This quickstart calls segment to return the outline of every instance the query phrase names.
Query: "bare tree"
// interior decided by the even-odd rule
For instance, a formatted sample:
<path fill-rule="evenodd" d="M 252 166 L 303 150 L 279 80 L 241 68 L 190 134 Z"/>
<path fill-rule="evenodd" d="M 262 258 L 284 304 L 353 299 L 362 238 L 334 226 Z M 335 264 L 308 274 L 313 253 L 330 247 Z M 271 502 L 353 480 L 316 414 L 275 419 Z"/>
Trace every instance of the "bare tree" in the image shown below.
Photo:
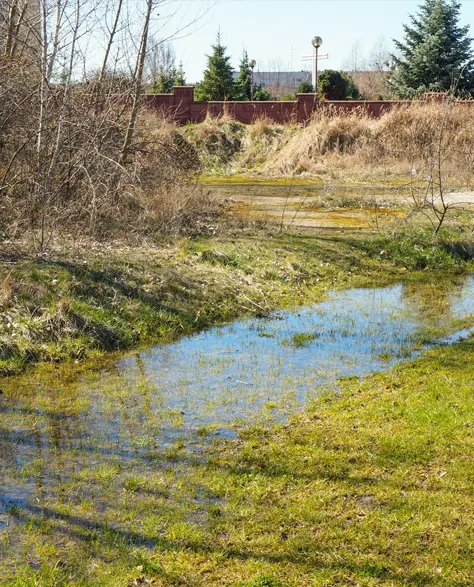
<path fill-rule="evenodd" d="M 100 0 L 39 0 L 34 11 L 29 13 L 27 0 L 5 0 L 9 3 L 0 26 L 1 56 L 0 62 L 0 162 L 1 228 L 15 234 L 31 231 L 40 250 L 44 249 L 51 235 L 58 229 L 87 230 L 90 234 L 125 222 L 137 223 L 153 210 L 155 219 L 161 212 L 148 198 L 157 198 L 160 183 L 164 185 L 196 172 L 195 153 L 184 144 L 177 149 L 172 127 L 155 119 L 156 128 L 148 124 L 142 101 L 146 64 L 150 49 L 156 50 L 157 42 L 150 43 L 150 37 L 169 39 L 161 29 L 162 25 L 154 10 L 159 6 L 166 8 L 167 0 L 112 0 L 104 7 Z M 179 25 L 178 31 L 181 35 L 188 25 Z M 160 50 L 163 57 L 172 53 Z"/>
<path fill-rule="evenodd" d="M 365 56 L 361 42 L 357 41 L 353 44 L 348 55 L 343 63 L 343 69 L 349 73 L 359 89 L 361 97 L 371 100 L 377 100 L 387 95 L 388 89 L 386 82 L 389 65 L 389 52 L 386 47 L 386 43 L 384 37 L 379 37 L 370 50 L 368 57 Z"/>
<path fill-rule="evenodd" d="M 129 153 L 130 147 L 135 129 L 136 121 L 140 104 L 140 98 L 142 90 L 142 85 L 145 62 L 147 54 L 147 45 L 150 25 L 151 13 L 154 6 L 155 0 L 146 0 L 146 6 L 140 42 L 139 50 L 137 54 L 137 60 L 134 79 L 134 90 L 132 104 L 129 121 L 123 145 L 119 159 L 119 164 L 123 165 Z"/>
<path fill-rule="evenodd" d="M 353 73 L 363 71 L 367 69 L 367 61 L 363 54 L 363 50 L 361 42 L 357 39 L 352 45 L 347 56 L 343 62 L 343 70 Z"/>
<path fill-rule="evenodd" d="M 156 38 L 156 35 L 149 38 L 149 49 L 147 52 L 145 66 L 145 76 L 148 81 L 151 82 L 158 80 L 161 75 L 166 76 L 173 72 L 176 68 L 176 54 L 173 45 L 169 42 L 164 42 Z"/>

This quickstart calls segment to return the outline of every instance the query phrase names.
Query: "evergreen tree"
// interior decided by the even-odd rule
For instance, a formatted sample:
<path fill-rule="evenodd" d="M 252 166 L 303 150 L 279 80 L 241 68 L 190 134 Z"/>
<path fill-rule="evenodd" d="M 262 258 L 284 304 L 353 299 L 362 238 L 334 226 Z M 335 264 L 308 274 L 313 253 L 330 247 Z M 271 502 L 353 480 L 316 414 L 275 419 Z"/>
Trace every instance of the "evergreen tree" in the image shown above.
<path fill-rule="evenodd" d="M 311 82 L 305 80 L 300 83 L 300 84 L 297 89 L 297 93 L 314 93 L 314 88 Z"/>
<path fill-rule="evenodd" d="M 353 97 L 352 93 L 354 92 L 356 87 L 352 79 L 338 71 L 334 70 L 325 70 L 320 75 L 318 79 L 318 88 L 319 94 L 327 100 L 345 100 L 349 97 Z"/>
<path fill-rule="evenodd" d="M 257 101 L 272 101 L 276 99 L 269 91 L 262 86 L 261 85 L 257 85 L 254 89 L 254 100 Z"/>
<path fill-rule="evenodd" d="M 183 65 L 181 61 L 179 64 L 178 71 L 177 69 L 176 74 L 174 82 L 174 86 L 185 86 L 186 84 L 185 73 L 183 69 Z"/>
<path fill-rule="evenodd" d="M 234 96 L 234 91 L 233 70 L 230 61 L 230 57 L 226 55 L 226 47 L 222 45 L 220 33 L 218 33 L 216 44 L 212 46 L 213 54 L 207 56 L 208 63 L 204 75 L 203 80 L 196 88 L 196 101 L 227 100 L 231 100 Z"/>
<path fill-rule="evenodd" d="M 235 98 L 239 100 L 251 100 L 251 69 L 249 65 L 248 52 L 244 50 L 240 64 L 239 69 L 239 74 L 235 82 Z"/>
<path fill-rule="evenodd" d="M 394 41 L 400 55 L 391 55 L 394 63 L 390 78 L 390 86 L 397 95 L 404 98 L 409 98 L 426 91 L 448 91 L 452 89 L 458 93 L 472 92 L 474 88 L 474 65 L 469 26 L 462 27 L 459 25 L 460 11 L 460 2 L 456 0 L 424 0 L 416 16 L 410 16 L 411 26 L 404 25 L 405 37 L 403 41 Z"/>
<path fill-rule="evenodd" d="M 176 74 L 176 70 L 173 66 L 166 71 L 161 67 L 160 68 L 157 79 L 154 80 L 152 86 L 152 93 L 172 93 L 175 82 Z"/>
<path fill-rule="evenodd" d="M 167 70 L 160 66 L 157 78 L 153 80 L 151 87 L 151 93 L 155 94 L 166 93 L 164 94 L 172 93 L 174 86 L 185 86 L 185 73 L 181 62 L 178 69 L 171 65 Z"/>
<path fill-rule="evenodd" d="M 347 72 L 342 72 L 342 76 L 347 82 L 346 98 L 356 100 L 360 98 L 360 93 L 359 89 L 354 80 Z"/>

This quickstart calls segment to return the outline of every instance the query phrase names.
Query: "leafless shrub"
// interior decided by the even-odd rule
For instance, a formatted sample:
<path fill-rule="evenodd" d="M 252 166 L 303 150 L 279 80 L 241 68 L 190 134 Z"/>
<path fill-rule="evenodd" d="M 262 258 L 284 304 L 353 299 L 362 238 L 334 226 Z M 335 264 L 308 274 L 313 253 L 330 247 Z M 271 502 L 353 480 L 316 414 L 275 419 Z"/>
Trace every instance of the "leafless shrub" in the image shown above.
<path fill-rule="evenodd" d="M 42 251 L 53 236 L 65 232 L 102 238 L 118 231 L 123 234 L 144 231 L 175 229 L 179 213 L 192 224 L 194 215 L 185 210 L 188 205 L 195 213 L 195 202 L 203 203 L 204 197 L 196 185 L 189 190 L 183 186 L 193 181 L 199 170 L 199 159 L 195 150 L 173 125 L 146 112 L 141 98 L 148 40 L 153 22 L 153 10 L 165 0 L 146 0 L 130 4 L 125 0 L 116 0 L 104 16 L 96 0 L 57 0 L 55 4 L 40 0 L 31 19 L 23 21 L 12 41 L 3 43 L 0 65 L 0 231 L 12 238 L 32 236 L 37 247 Z M 85 71 L 87 39 L 95 29 L 102 30 L 105 49 L 101 65 L 96 74 Z M 10 0 L 14 20 L 19 0 Z M 27 32 L 36 41 L 26 46 Z M 99 24 L 103 17 L 108 26 Z M 7 25 L 7 35 L 12 27 Z"/>
<path fill-rule="evenodd" d="M 116 231 L 135 231 L 141 229 L 175 230 L 180 213 L 184 222 L 188 222 L 192 232 L 195 204 L 199 201 L 208 211 L 210 204 L 194 180 L 200 169 L 200 161 L 195 149 L 172 124 L 149 113 L 143 113 L 137 119 L 133 142 L 126 165 L 118 164 L 127 127 L 129 111 L 127 104 L 109 97 L 99 104 L 93 95 L 95 87 L 87 84 L 71 88 L 63 144 L 57 155 L 54 170 L 48 177 L 48 194 L 46 198 L 38 197 L 36 187 L 43 174 L 36 164 L 34 139 L 24 121 L 31 110 L 31 103 L 24 101 L 24 110 L 20 101 L 16 112 L 14 106 L 3 118 L 5 131 L 2 136 L 3 148 L 0 157 L 1 213 L 0 230 L 15 237 L 38 232 L 45 223 L 48 235 L 60 230 L 98 237 L 104 237 Z M 43 143 L 47 149 L 52 149 L 58 130 L 58 121 L 52 116 L 44 132 Z M 61 100 L 61 89 L 51 94 L 54 100 Z"/>

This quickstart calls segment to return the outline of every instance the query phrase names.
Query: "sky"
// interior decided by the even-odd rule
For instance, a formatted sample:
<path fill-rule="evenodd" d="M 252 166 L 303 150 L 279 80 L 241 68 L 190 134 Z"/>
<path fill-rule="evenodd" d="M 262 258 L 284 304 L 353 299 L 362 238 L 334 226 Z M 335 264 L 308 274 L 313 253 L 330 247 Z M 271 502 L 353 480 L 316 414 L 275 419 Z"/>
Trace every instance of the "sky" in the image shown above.
<path fill-rule="evenodd" d="M 368 56 L 373 46 L 382 39 L 388 50 L 393 48 L 392 39 L 403 39 L 403 23 L 409 23 L 409 14 L 415 14 L 420 3 L 418 0 L 216 0 L 184 0 L 165 3 L 160 9 L 160 18 L 163 22 L 162 36 L 174 36 L 173 46 L 176 52 L 177 63 L 182 60 L 187 82 L 194 83 L 202 79 L 202 73 L 206 66 L 206 56 L 211 50 L 211 44 L 215 42 L 217 31 L 221 32 L 222 41 L 232 59 L 232 65 L 237 68 L 244 48 L 248 51 L 249 57 L 257 61 L 256 71 L 296 71 L 310 68 L 310 63 L 302 63 L 301 56 L 312 52 L 311 40 L 316 34 L 324 38 L 320 53 L 329 53 L 329 59 L 321 63 L 321 68 L 341 69 L 355 43 L 359 43 L 362 53 Z M 463 0 L 461 10 L 461 24 L 471 24 L 471 33 L 474 37 L 474 0 Z"/>

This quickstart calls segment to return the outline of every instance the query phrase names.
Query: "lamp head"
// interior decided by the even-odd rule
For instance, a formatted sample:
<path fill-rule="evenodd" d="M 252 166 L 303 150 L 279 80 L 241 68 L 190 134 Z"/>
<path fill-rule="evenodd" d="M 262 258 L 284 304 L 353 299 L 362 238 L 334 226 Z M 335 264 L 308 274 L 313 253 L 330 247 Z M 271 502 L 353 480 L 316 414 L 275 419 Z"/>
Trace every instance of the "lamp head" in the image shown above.
<path fill-rule="evenodd" d="M 313 47 L 318 48 L 322 45 L 323 41 L 321 37 L 320 36 L 316 36 L 312 39 L 312 43 Z"/>
<path fill-rule="evenodd" d="M 253 59 L 249 61 L 249 65 L 251 69 L 255 69 L 254 68 L 256 65 L 256 61 Z"/>

